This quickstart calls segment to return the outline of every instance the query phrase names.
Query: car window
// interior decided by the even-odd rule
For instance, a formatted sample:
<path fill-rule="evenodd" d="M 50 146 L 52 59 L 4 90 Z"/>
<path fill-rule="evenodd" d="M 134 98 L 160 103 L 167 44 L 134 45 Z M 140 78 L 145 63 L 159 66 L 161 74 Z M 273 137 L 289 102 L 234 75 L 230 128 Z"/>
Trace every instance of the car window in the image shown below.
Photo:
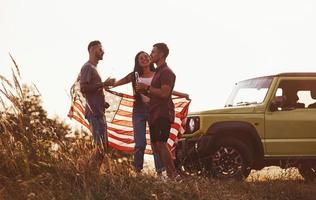
<path fill-rule="evenodd" d="M 316 80 L 282 80 L 279 85 L 275 94 L 275 96 L 279 96 L 278 97 L 282 96 L 283 100 L 281 104 L 279 104 L 277 110 L 289 110 L 303 108 L 316 108 Z"/>
<path fill-rule="evenodd" d="M 299 98 L 298 102 L 300 103 L 304 103 L 305 104 L 307 108 L 311 105 L 315 103 L 316 103 L 316 99 L 313 99 L 311 95 L 311 91 L 309 90 L 300 90 L 302 91 L 298 91 L 297 94 Z"/>
<path fill-rule="evenodd" d="M 283 91 L 282 88 L 278 88 L 276 92 L 276 95 L 274 96 L 282 96 L 283 95 Z"/>
<path fill-rule="evenodd" d="M 262 103 L 267 95 L 268 91 L 273 80 L 273 77 L 258 77 L 260 78 L 256 78 L 242 81 L 237 83 L 234 88 L 226 102 L 225 107 L 240 106 L 244 106 Z"/>

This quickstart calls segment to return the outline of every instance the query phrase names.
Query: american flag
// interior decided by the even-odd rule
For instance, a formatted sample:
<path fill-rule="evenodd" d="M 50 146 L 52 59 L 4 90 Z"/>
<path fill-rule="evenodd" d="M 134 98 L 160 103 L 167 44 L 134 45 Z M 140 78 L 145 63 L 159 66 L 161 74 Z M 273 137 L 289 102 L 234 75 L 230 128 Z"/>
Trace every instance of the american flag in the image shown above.
<path fill-rule="evenodd" d="M 108 138 L 109 146 L 121 151 L 128 152 L 133 152 L 135 144 L 134 141 L 134 136 L 132 122 L 132 113 L 133 107 L 134 97 L 130 95 L 116 92 L 114 91 L 108 90 L 104 91 L 105 99 L 110 105 L 105 114 L 106 115 Z M 177 97 L 173 97 L 173 101 L 175 105 L 175 114 L 176 112 L 175 120 L 171 127 L 169 138 L 167 142 L 172 151 L 180 133 L 184 132 L 183 127 L 188 111 L 189 107 L 190 101 L 184 98 Z M 88 129 L 91 134 L 91 129 L 88 122 L 84 117 L 85 109 L 85 99 L 80 91 L 79 77 L 71 88 L 70 95 L 71 93 L 71 101 L 72 101 L 70 110 L 67 116 L 75 120 Z M 150 140 L 149 129 L 147 125 L 147 132 L 146 134 L 147 144 L 145 152 L 149 154 L 152 152 L 150 144 Z"/>

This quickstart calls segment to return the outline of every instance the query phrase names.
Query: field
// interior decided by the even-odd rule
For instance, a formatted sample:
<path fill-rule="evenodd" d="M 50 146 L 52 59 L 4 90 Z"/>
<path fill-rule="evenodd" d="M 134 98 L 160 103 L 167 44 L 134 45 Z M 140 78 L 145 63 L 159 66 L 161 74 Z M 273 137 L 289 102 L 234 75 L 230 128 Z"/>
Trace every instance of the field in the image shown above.
<path fill-rule="evenodd" d="M 73 132 L 68 125 L 57 119 L 50 119 L 41 105 L 41 96 L 35 86 L 21 85 L 19 70 L 17 66 L 13 69 L 12 82 L 5 77 L 0 76 L 2 84 L 0 99 L 0 199 L 117 199 L 127 200 L 134 199 L 223 199 L 254 199 L 258 200 L 269 199 L 299 199 L 308 200 L 316 199 L 316 182 L 305 182 L 296 169 L 283 170 L 276 168 L 266 168 L 258 172 L 254 171 L 244 182 L 218 180 L 201 176 L 185 176 L 181 182 L 164 181 L 156 177 L 149 167 L 142 175 L 136 175 L 133 171 L 131 159 L 131 155 L 127 155 L 120 152 L 112 151 L 104 158 L 100 170 L 93 161 L 93 146 L 89 135 L 84 132 Z"/>

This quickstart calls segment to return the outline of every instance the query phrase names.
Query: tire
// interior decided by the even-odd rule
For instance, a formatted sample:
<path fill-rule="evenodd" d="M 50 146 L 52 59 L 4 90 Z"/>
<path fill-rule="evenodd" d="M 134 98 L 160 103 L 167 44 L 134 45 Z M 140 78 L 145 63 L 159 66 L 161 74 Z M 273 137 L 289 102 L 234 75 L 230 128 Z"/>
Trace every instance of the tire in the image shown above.
<path fill-rule="evenodd" d="M 316 179 L 316 164 L 313 165 L 303 164 L 298 168 L 300 173 L 304 178 L 307 181 L 315 181 Z"/>
<path fill-rule="evenodd" d="M 231 179 L 242 180 L 248 177 L 250 173 L 253 160 L 253 155 L 252 157 L 251 149 L 243 142 L 237 139 L 233 138 L 224 138 L 217 141 L 212 151 L 210 161 L 210 172 L 213 177 L 221 179 Z"/>
<path fill-rule="evenodd" d="M 193 160 L 187 157 L 185 157 L 181 162 L 178 160 L 176 160 L 175 165 L 178 172 L 179 173 L 183 175 L 202 175 L 203 166 L 203 162 L 202 161 L 198 159 L 193 161 Z"/>
<path fill-rule="evenodd" d="M 200 163 L 194 164 L 195 163 L 190 163 L 188 164 L 180 166 L 182 167 L 178 170 L 178 174 L 179 172 L 180 174 L 185 175 L 198 176 L 203 174 L 203 168 L 202 168 Z"/>

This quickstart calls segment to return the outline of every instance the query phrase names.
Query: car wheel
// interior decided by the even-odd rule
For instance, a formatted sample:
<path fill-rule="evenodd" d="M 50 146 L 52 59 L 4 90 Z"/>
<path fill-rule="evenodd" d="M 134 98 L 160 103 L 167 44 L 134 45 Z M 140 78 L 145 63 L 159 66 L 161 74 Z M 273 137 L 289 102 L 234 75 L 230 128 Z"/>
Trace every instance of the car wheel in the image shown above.
<path fill-rule="evenodd" d="M 186 158 L 188 159 L 184 159 L 182 162 L 176 161 L 175 164 L 176 168 L 178 172 L 184 175 L 202 175 L 203 173 L 203 163 L 202 161 L 198 159 L 193 161 L 193 160 Z"/>
<path fill-rule="evenodd" d="M 306 181 L 312 181 L 316 180 L 316 164 L 312 165 L 303 164 L 299 167 L 299 171 L 302 176 L 303 176 Z"/>
<path fill-rule="evenodd" d="M 211 157 L 211 173 L 214 177 L 222 179 L 232 179 L 241 180 L 246 178 L 249 174 L 251 170 L 252 159 L 253 160 L 250 148 L 244 143 L 237 139 L 233 138 L 225 138 L 219 140 L 216 144 L 212 152 Z"/>

